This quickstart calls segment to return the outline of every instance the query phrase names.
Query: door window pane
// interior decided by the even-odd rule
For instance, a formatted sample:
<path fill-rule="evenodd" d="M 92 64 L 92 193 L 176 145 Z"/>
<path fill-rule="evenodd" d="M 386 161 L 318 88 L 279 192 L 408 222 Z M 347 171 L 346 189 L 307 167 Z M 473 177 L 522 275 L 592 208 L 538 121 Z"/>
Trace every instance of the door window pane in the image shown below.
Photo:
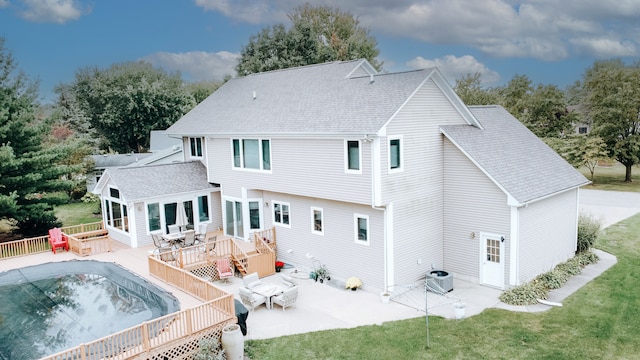
<path fill-rule="evenodd" d="M 160 230 L 160 211 L 159 204 L 157 203 L 152 203 L 147 205 L 148 217 L 148 221 L 149 231 L 153 231 Z"/>
<path fill-rule="evenodd" d="M 208 197 L 209 196 L 202 196 L 198 197 L 198 209 L 199 221 L 201 222 L 210 220 L 209 219 Z"/>
<path fill-rule="evenodd" d="M 260 223 L 260 204 L 261 203 L 253 201 L 255 202 L 249 202 L 249 207 L 250 225 L 250 229 L 259 229 L 261 228 Z"/>

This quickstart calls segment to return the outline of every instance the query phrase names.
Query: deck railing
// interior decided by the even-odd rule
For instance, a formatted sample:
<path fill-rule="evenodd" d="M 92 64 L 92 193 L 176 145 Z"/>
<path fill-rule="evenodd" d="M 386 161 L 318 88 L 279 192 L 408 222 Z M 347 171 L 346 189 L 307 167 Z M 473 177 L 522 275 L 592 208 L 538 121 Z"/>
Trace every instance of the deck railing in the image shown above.
<path fill-rule="evenodd" d="M 198 340 L 204 338 L 221 337 L 222 329 L 227 323 L 236 323 L 233 294 L 226 294 L 199 306 L 163 316 L 102 338 L 43 358 L 47 360 L 86 359 L 86 360 L 101 359 L 160 358 L 190 358 L 198 349 Z"/>
<path fill-rule="evenodd" d="M 52 250 L 48 240 L 48 236 L 40 236 L 37 237 L 12 241 L 8 242 L 0 243 L 0 258 L 7 258 L 44 252 Z"/>

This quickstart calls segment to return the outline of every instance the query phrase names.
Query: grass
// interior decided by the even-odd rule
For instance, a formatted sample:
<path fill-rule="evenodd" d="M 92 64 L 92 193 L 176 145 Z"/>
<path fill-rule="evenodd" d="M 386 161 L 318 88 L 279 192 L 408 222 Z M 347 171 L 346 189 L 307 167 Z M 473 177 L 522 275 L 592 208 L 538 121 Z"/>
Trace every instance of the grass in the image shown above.
<path fill-rule="evenodd" d="M 99 211 L 100 202 L 96 202 L 90 203 L 79 202 L 75 203 L 71 203 L 58 206 L 54 209 L 56 216 L 63 224 L 63 226 L 69 226 L 96 222 L 101 221 L 101 214 L 93 214 Z"/>
<path fill-rule="evenodd" d="M 616 162 L 609 166 L 597 167 L 595 170 L 593 183 L 584 187 L 588 189 L 607 190 L 617 191 L 640 192 L 640 166 L 632 166 L 632 183 L 624 183 L 625 175 L 625 170 L 624 166 Z M 578 170 L 588 179 L 591 179 L 591 175 L 588 169 L 583 167 Z"/>
<path fill-rule="evenodd" d="M 429 316 L 430 348 L 426 347 L 426 329 L 424 317 L 350 329 L 330 330 L 263 340 L 250 340 L 244 348 L 251 359 L 390 359 L 626 359 L 637 358 L 640 353 L 640 325 L 640 288 L 637 283 L 640 276 L 640 214 L 604 230 L 595 246 L 617 256 L 618 263 L 602 275 L 589 283 L 564 301 L 563 307 L 554 308 L 542 313 L 521 313 L 489 308 L 481 314 L 458 321 Z"/>

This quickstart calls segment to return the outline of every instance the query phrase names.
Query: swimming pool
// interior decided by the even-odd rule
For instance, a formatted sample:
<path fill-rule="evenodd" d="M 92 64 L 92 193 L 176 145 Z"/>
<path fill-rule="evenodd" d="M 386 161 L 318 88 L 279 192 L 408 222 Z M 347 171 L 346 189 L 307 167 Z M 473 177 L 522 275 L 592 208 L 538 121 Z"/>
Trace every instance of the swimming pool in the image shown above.
<path fill-rule="evenodd" d="M 0 359 L 37 359 L 108 335 L 144 322 L 180 310 L 179 302 L 174 296 L 116 264 L 90 260 L 86 261 L 70 261 L 50 263 L 13 270 L 0 274 Z"/>

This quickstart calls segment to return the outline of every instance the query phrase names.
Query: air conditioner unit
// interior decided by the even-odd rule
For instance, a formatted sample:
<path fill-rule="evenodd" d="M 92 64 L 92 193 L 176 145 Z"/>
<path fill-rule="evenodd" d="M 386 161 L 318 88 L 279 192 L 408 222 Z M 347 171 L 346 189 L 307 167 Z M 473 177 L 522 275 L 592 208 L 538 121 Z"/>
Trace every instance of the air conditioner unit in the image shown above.
<path fill-rule="evenodd" d="M 439 270 L 434 270 L 427 273 L 426 280 L 426 286 L 427 290 L 437 293 L 443 294 L 449 292 L 453 290 L 453 275 L 447 271 Z"/>

